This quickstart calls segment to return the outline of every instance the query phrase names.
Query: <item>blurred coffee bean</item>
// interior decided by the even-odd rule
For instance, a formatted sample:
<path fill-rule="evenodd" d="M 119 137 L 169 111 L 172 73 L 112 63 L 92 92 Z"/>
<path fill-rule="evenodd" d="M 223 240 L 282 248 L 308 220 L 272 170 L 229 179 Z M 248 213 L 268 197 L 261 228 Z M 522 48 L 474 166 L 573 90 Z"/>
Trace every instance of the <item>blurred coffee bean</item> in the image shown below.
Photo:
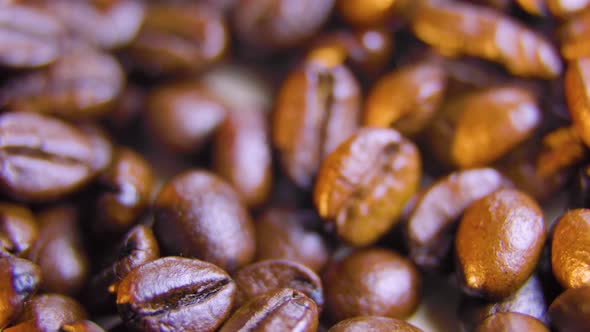
<path fill-rule="evenodd" d="M 9 253 L 19 257 L 25 257 L 35 241 L 37 240 L 38 234 L 38 227 L 35 221 L 35 218 L 30 210 L 26 206 L 8 203 L 0 203 L 0 247 Z"/>
<path fill-rule="evenodd" d="M 223 322 L 230 312 L 233 303 L 236 287 L 229 275 L 217 266 L 200 260 L 175 257 L 167 257 L 150 262 L 131 271 L 120 284 L 117 293 L 117 304 L 119 312 L 129 326 L 144 331 L 161 331 L 165 330 L 174 331 L 198 332 L 215 331 Z"/>
<path fill-rule="evenodd" d="M 552 235 L 551 250 L 551 263 L 554 275 L 558 282 L 565 288 L 577 288 L 590 286 L 590 210 L 586 209 L 574 209 L 566 212 L 557 222 Z"/>
<path fill-rule="evenodd" d="M 570 62 L 565 77 L 565 94 L 568 106 L 569 113 L 572 119 L 573 125 L 579 135 L 586 146 L 590 146 L 590 101 L 587 96 L 587 91 L 590 84 L 590 59 L 579 59 Z"/>
<path fill-rule="evenodd" d="M 573 60 L 583 58 L 590 56 L 590 43 L 586 37 L 590 29 L 590 10 L 587 10 L 572 17 L 563 23 L 558 32 L 561 40 L 561 55 L 567 60 Z"/>
<path fill-rule="evenodd" d="M 251 300 L 238 309 L 222 327 L 218 332 L 230 332 L 234 331 L 255 332 L 290 331 L 313 332 L 317 330 L 318 322 L 318 310 L 315 302 L 310 299 L 301 292 L 293 289 L 283 288 L 263 294 Z"/>
<path fill-rule="evenodd" d="M 375 242 L 396 224 L 405 205 L 417 190 L 421 175 L 421 164 L 419 152 L 415 145 L 392 129 L 363 128 L 333 151 L 322 163 L 314 190 L 314 202 L 320 216 L 330 222 L 334 222 L 338 235 L 347 243 L 357 246 L 365 246 Z"/>
<path fill-rule="evenodd" d="M 385 25 L 395 18 L 397 8 L 402 1 L 403 0 L 389 0 L 385 1 L 381 0 L 336 0 L 336 7 L 340 16 L 348 23 L 356 27 L 380 27 Z"/>
<path fill-rule="evenodd" d="M 517 313 L 509 312 L 507 313 L 497 313 L 490 316 L 479 325 L 475 330 L 475 332 L 518 332 L 522 331 L 537 332 L 550 332 L 550 330 L 542 323 L 536 319 L 527 315 Z"/>
<path fill-rule="evenodd" d="M 560 172 L 571 169 L 585 159 L 588 153 L 583 142 L 573 127 L 569 126 L 555 129 L 544 136 L 541 142 L 542 146 L 538 154 L 536 162 L 537 173 L 542 177 L 549 177 Z"/>
<path fill-rule="evenodd" d="M 384 317 L 374 316 L 362 316 L 344 320 L 333 326 L 327 332 L 359 332 L 363 331 L 382 332 L 423 332 L 422 330 L 409 323 L 401 320 Z"/>
<path fill-rule="evenodd" d="M 254 227 L 246 209 L 241 203 L 238 195 L 231 186 L 214 175 L 205 171 L 195 170 L 189 170 L 174 177 L 165 184 L 154 203 L 155 215 L 154 231 L 164 254 L 199 258 L 217 265 L 231 272 L 247 264 L 254 258 L 255 242 Z"/>
<path fill-rule="evenodd" d="M 35 297 L 26 303 L 25 310 L 14 323 L 14 324 L 4 330 L 6 332 L 58 331 L 63 325 L 86 319 L 87 315 L 83 307 L 78 302 L 71 298 L 66 296 L 55 294 L 43 294 Z"/>
<path fill-rule="evenodd" d="M 562 332 L 582 332 L 590 330 L 590 308 L 587 303 L 590 303 L 590 286 L 586 286 L 579 288 L 570 288 L 565 291 L 555 299 L 549 308 L 549 313 L 552 324 L 557 331 Z"/>
<path fill-rule="evenodd" d="M 64 325 L 60 328 L 59 332 L 104 332 L 105 330 L 93 322 L 91 321 L 85 320 L 81 320 L 83 321 L 72 322 L 74 323 L 69 323 Z"/>
<path fill-rule="evenodd" d="M 28 301 L 38 289 L 41 281 L 41 271 L 38 266 L 27 260 L 9 256 L 0 258 L 0 295 L 0 325 L 0 329 L 4 328 L 12 322 L 22 311 L 26 301 Z"/>

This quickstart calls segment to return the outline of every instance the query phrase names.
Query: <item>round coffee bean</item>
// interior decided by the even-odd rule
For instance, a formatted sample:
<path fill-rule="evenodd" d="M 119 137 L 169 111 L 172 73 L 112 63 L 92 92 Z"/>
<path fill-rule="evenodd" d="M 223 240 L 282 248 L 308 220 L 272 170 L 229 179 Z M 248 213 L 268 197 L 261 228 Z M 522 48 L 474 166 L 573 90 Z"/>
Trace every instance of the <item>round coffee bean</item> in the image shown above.
<path fill-rule="evenodd" d="M 0 258 L 0 295 L 0 325 L 0 329 L 4 328 L 14 320 L 22 311 L 26 302 L 38 290 L 41 280 L 41 269 L 30 261 L 10 256 Z"/>
<path fill-rule="evenodd" d="M 590 210 L 586 209 L 577 209 L 566 212 L 557 222 L 552 236 L 551 251 L 551 263 L 554 275 L 559 283 L 565 288 L 577 288 L 585 286 L 590 286 Z"/>
<path fill-rule="evenodd" d="M 23 314 L 16 320 L 12 326 L 3 331 L 8 332 L 43 331 L 58 331 L 63 325 L 86 319 L 87 314 L 82 306 L 78 302 L 71 298 L 66 296 L 55 294 L 43 294 L 35 297 L 26 303 L 25 310 Z"/>
<path fill-rule="evenodd" d="M 497 313 L 489 317 L 480 324 L 475 330 L 475 332 L 518 332 L 522 331 L 537 332 L 550 332 L 548 328 L 541 322 L 532 317 L 521 314 L 509 312 L 510 313 Z"/>
<path fill-rule="evenodd" d="M 590 303 L 590 286 L 586 286 L 579 288 L 570 288 L 557 297 L 549 307 L 549 313 L 552 324 L 558 332 L 581 332 L 590 331 L 590 306 L 587 304 Z"/>
<path fill-rule="evenodd" d="M 340 322 L 329 329 L 328 332 L 359 332 L 363 331 L 382 332 L 423 332 L 422 330 L 409 323 L 401 320 L 384 317 L 374 316 L 363 316 L 359 317 L 351 318 Z"/>
<path fill-rule="evenodd" d="M 29 250 L 38 237 L 38 227 L 35 221 L 35 218 L 30 210 L 24 206 L 8 203 L 0 203 L 0 247 L 7 252 L 20 257 L 26 256 Z"/>

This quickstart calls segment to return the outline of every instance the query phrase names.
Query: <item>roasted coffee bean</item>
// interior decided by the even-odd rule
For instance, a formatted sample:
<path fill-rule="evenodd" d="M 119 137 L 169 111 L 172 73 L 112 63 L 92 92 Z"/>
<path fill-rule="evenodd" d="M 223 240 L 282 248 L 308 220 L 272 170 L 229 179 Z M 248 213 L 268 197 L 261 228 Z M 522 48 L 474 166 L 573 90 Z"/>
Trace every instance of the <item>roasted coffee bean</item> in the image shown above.
<path fill-rule="evenodd" d="M 551 263 L 554 275 L 558 282 L 565 288 L 578 288 L 586 286 L 590 286 L 590 210 L 586 209 L 577 209 L 568 211 L 558 220 L 552 235 L 551 250 Z"/>
<path fill-rule="evenodd" d="M 381 77 L 370 90 L 365 106 L 363 124 L 367 126 L 382 127 L 386 128 L 390 127 L 395 129 L 406 136 L 415 136 L 427 126 L 442 102 L 446 86 L 446 74 L 442 64 L 433 62 L 424 62 L 409 66 L 405 66 Z"/>
<path fill-rule="evenodd" d="M 30 113 L 15 113 L 11 112 L 0 115 L 0 161 L 4 166 L 0 172 L 0 186 L 3 192 L 15 198 L 30 201 L 43 201 L 56 199 L 76 190 L 86 183 L 94 174 L 94 166 L 97 162 L 93 149 L 92 143 L 87 135 L 65 122 L 46 116 Z"/>
<path fill-rule="evenodd" d="M 256 231 L 256 260 L 282 259 L 293 261 L 300 263 L 308 267 L 317 272 L 320 271 L 328 260 L 330 253 L 326 240 L 318 233 L 313 231 L 314 227 L 317 229 L 320 222 L 319 217 L 314 213 L 310 211 L 300 211 L 289 209 L 272 208 L 265 211 L 255 223 Z"/>
<path fill-rule="evenodd" d="M 166 148 L 178 153 L 189 153 L 197 151 L 221 124 L 225 118 L 226 110 L 222 103 L 204 88 L 198 84 L 186 83 L 178 83 L 160 87 L 150 94 L 147 104 L 148 106 L 147 121 L 150 129 L 154 135 L 156 140 L 163 144 Z"/>
<path fill-rule="evenodd" d="M 464 296 L 459 307 L 459 316 L 461 320 L 463 331 L 472 331 L 488 317 L 497 313 L 517 313 L 530 316 L 545 324 L 548 323 L 547 307 L 541 283 L 534 274 L 519 290 L 505 299 L 499 302 L 491 302 L 484 300 Z"/>
<path fill-rule="evenodd" d="M 270 142 L 267 126 L 266 115 L 262 110 L 252 110 L 243 108 L 228 112 L 224 122 L 219 128 L 215 137 L 214 168 L 218 174 L 232 184 L 246 205 L 253 207 L 258 206 L 266 201 L 270 193 L 272 181 L 272 160 Z"/>
<path fill-rule="evenodd" d="M 273 141 L 280 154 L 283 170 L 298 186 L 304 189 L 310 189 L 321 162 L 333 150 L 356 130 L 359 124 L 360 102 L 360 88 L 355 78 L 348 68 L 342 64 L 343 59 L 332 59 L 333 52 L 325 49 L 320 49 L 321 54 L 312 54 L 308 60 L 291 72 L 283 83 L 278 93 L 273 122 Z M 342 56 L 339 52 L 336 56 Z"/>
<path fill-rule="evenodd" d="M 11 327 L 5 329 L 4 332 L 22 332 L 41 331 L 45 332 L 54 331 L 58 331 L 63 325 L 86 319 L 87 315 L 83 307 L 78 302 L 71 298 L 66 296 L 55 294 L 43 294 L 35 297 L 26 303 L 25 310 L 14 323 Z"/>
<path fill-rule="evenodd" d="M 252 48 L 264 51 L 297 46 L 311 37 L 318 31 L 331 14 L 334 0 L 302 0 L 295 2 L 287 0 L 238 0 L 233 12 L 233 21 L 238 39 L 248 48 Z M 259 38 L 262 34 L 266 38 Z"/>
<path fill-rule="evenodd" d="M 237 193 L 228 184 L 212 174 L 205 171 L 189 170 L 176 176 L 164 185 L 155 202 L 155 218 L 154 231 L 164 253 L 195 257 L 215 264 L 231 272 L 247 264 L 254 258 L 255 242 L 254 228 L 247 211 L 241 203 Z"/>
<path fill-rule="evenodd" d="M 142 156 L 130 149 L 121 147 L 116 150 L 114 163 L 98 179 L 100 185 L 104 190 L 97 199 L 96 205 L 97 219 L 95 222 L 95 230 L 117 233 L 123 232 L 130 228 L 150 202 L 155 182 L 154 175 L 150 165 Z"/>
<path fill-rule="evenodd" d="M 590 287 L 588 286 L 578 288 L 570 288 L 557 297 L 553 302 L 549 308 L 549 313 L 552 324 L 558 332 L 582 332 L 590 330 L 590 308 L 587 303 L 590 303 Z"/>
<path fill-rule="evenodd" d="M 9 256 L 0 258 L 0 292 L 2 295 L 0 298 L 0 329 L 4 328 L 16 318 L 22 311 L 26 302 L 37 290 L 41 281 L 41 271 L 38 266 L 26 260 Z"/>
<path fill-rule="evenodd" d="M 391 1 L 371 0 L 367 1 L 359 0 L 336 0 L 336 7 L 340 16 L 348 23 L 357 27 L 379 27 L 384 25 L 394 19 L 395 17 L 397 7 L 401 1 L 395 0 Z"/>
<path fill-rule="evenodd" d="M 127 52 L 130 58 L 131 65 L 150 74 L 167 74 L 199 71 L 218 61 L 224 56 L 229 40 L 228 32 L 224 19 L 221 14 L 216 8 L 200 2 L 196 3 L 186 2 L 152 2 L 147 7 L 143 23 L 137 36 L 127 48 Z"/>
<path fill-rule="evenodd" d="M 375 242 L 396 224 L 406 203 L 417 190 L 421 174 L 421 163 L 418 150 L 412 142 L 404 138 L 397 132 L 391 129 L 363 128 L 343 143 L 326 158 L 322 164 L 314 190 L 314 202 L 321 217 L 335 223 L 336 231 L 345 242 L 358 246 L 364 246 Z"/>
<path fill-rule="evenodd" d="M 81 234 L 78 228 L 78 212 L 70 206 L 58 206 L 42 211 L 37 217 L 40 226 L 38 238 L 31 248 L 27 258 L 39 265 L 42 272 L 42 283 L 41 287 L 43 291 L 72 295 L 78 293 L 86 280 L 90 263 L 82 246 Z"/>
<path fill-rule="evenodd" d="M 590 85 L 590 59 L 578 59 L 570 62 L 565 77 L 565 95 L 567 100 L 569 113 L 571 116 L 574 128 L 576 129 L 578 134 L 587 146 L 590 146 L 590 101 L 587 95 L 587 90 Z"/>
<path fill-rule="evenodd" d="M 510 313 L 497 313 L 489 317 L 476 328 L 474 332 L 518 332 L 522 331 L 537 332 L 550 332 L 550 330 L 542 323 L 534 318 L 527 315 L 509 312 Z"/>
<path fill-rule="evenodd" d="M 326 295 L 326 307 L 332 317 L 337 321 L 358 316 L 371 315 L 403 319 L 409 317 L 417 308 L 420 298 L 420 275 L 412 263 L 408 260 L 395 252 L 383 249 L 365 249 L 354 252 L 340 261 L 329 265 L 323 278 Z"/>
<path fill-rule="evenodd" d="M 26 256 L 29 250 L 38 237 L 38 227 L 31 211 L 24 206 L 8 203 L 0 203 L 0 247 L 7 252 L 20 257 Z"/>
<path fill-rule="evenodd" d="M 545 225 L 541 209 L 535 201 L 527 195 L 514 189 L 501 189 L 484 197 L 469 206 L 461 219 L 455 240 L 456 259 L 459 278 L 465 292 L 495 300 L 502 300 L 509 296 L 519 289 L 532 274 L 539 260 L 546 235 Z"/>
<path fill-rule="evenodd" d="M 290 288 L 301 292 L 313 300 L 317 305 L 320 311 L 324 303 L 323 290 L 320 278 L 311 270 L 303 265 L 295 262 L 284 260 L 268 260 L 252 264 L 243 268 L 236 273 L 234 278 L 238 289 L 235 306 L 239 307 L 249 300 L 265 293 L 283 288 Z"/>
<path fill-rule="evenodd" d="M 77 47 L 69 51 L 48 67 L 13 79 L 8 81 L 0 87 L 0 107 L 4 106 L 11 111 L 27 111 L 51 114 L 66 118 L 82 119 L 93 118 L 107 115 L 116 99 L 121 94 L 125 81 L 123 70 L 115 58 L 108 54 L 84 47 Z"/>
<path fill-rule="evenodd" d="M 59 332 L 104 332 L 105 330 L 93 322 L 91 321 L 85 320 L 81 320 L 83 321 L 72 322 L 74 323 L 69 323 L 64 325 L 60 328 Z"/>
<path fill-rule="evenodd" d="M 0 67 L 19 68 L 32 68 L 46 65 L 56 60 L 62 54 L 62 47 L 61 43 L 65 33 L 64 29 L 60 22 L 48 13 L 25 6 L 14 4 L 0 4 L 0 41 Z"/>
<path fill-rule="evenodd" d="M 586 11 L 572 17 L 563 24 L 559 31 L 562 44 L 561 45 L 561 54 L 565 59 L 570 60 L 578 59 L 590 56 L 590 44 L 587 38 L 585 37 L 590 30 L 590 11 Z"/>
<path fill-rule="evenodd" d="M 538 154 L 536 163 L 537 173 L 542 177 L 548 177 L 571 168 L 584 160 L 587 155 L 587 150 L 584 144 L 574 128 L 570 126 L 566 127 L 561 127 L 552 131 L 544 136 L 541 143 L 542 147 Z"/>
<path fill-rule="evenodd" d="M 509 17 L 487 8 L 456 2 L 427 1 L 420 6 L 412 22 L 412 28 L 418 38 L 437 49 L 441 53 L 450 56 L 472 56 L 496 62 L 505 66 L 508 71 L 517 76 L 534 77 L 549 79 L 558 77 L 562 70 L 562 64 L 557 51 L 543 36 L 531 30 Z"/>
<path fill-rule="evenodd" d="M 287 288 L 283 288 L 266 293 L 251 300 L 238 309 L 222 327 L 218 332 L 230 332 L 234 331 L 255 332 L 291 331 L 312 332 L 317 330 L 318 324 L 318 309 L 315 302 L 297 290 Z"/>
<path fill-rule="evenodd" d="M 76 127 L 80 129 L 88 138 L 92 149 L 93 157 L 93 161 L 90 165 L 91 169 L 96 175 L 105 172 L 112 162 L 114 153 L 113 143 L 108 135 L 100 126 L 93 122 L 76 123 Z"/>
<path fill-rule="evenodd" d="M 541 111 L 538 106 L 533 95 L 527 90 L 516 86 L 492 88 L 465 97 L 454 99 L 446 105 L 437 113 L 427 134 L 434 154 L 443 162 L 461 168 L 470 168 L 487 165 L 499 159 L 518 145 L 530 137 L 541 122 Z"/>
<path fill-rule="evenodd" d="M 131 271 L 120 284 L 117 293 L 117 306 L 121 315 L 129 326 L 146 331 L 203 331 L 215 331 L 223 322 L 230 312 L 233 302 L 236 288 L 234 283 L 228 274 L 215 265 L 198 260 L 176 257 L 167 257 L 150 262 Z"/>
<path fill-rule="evenodd" d="M 459 219 L 467 207 L 477 200 L 503 187 L 508 185 L 508 181 L 496 170 L 489 168 L 483 168 L 454 172 L 430 185 L 419 197 L 411 214 L 405 225 L 410 255 L 415 264 L 424 269 L 438 269 L 448 257 L 451 249 L 453 234 Z"/>
<path fill-rule="evenodd" d="M 401 320 L 384 317 L 372 316 L 363 316 L 359 317 L 351 318 L 340 322 L 329 329 L 328 332 L 359 332 L 363 331 L 382 332 L 422 332 L 422 330 L 409 323 Z"/>

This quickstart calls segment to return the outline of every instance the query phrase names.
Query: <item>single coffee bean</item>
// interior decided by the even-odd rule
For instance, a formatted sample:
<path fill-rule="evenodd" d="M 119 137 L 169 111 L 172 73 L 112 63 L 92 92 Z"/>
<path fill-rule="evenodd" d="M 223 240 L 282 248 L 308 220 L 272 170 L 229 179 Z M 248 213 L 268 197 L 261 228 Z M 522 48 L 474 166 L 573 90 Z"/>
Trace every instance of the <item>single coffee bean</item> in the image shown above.
<path fill-rule="evenodd" d="M 0 203 L 0 248 L 2 248 L 7 252 L 19 257 L 25 257 L 38 236 L 38 227 L 35 221 L 35 218 L 32 213 L 27 207 L 20 205 L 8 203 Z"/>
<path fill-rule="evenodd" d="M 120 284 L 117 293 L 117 306 L 120 314 L 129 326 L 146 331 L 161 331 L 165 330 L 176 331 L 198 332 L 214 331 L 220 326 L 229 314 L 233 303 L 236 288 L 234 283 L 228 274 L 217 266 L 200 260 L 177 257 L 167 257 L 150 262 L 131 271 Z"/>
<path fill-rule="evenodd" d="M 82 246 L 81 234 L 78 228 L 78 214 L 75 209 L 66 205 L 46 209 L 37 215 L 39 223 L 39 236 L 26 257 L 40 266 L 43 278 L 41 287 L 44 291 L 70 295 L 77 294 L 86 280 L 90 263 Z"/>
<path fill-rule="evenodd" d="M 266 201 L 270 193 L 272 181 L 272 161 L 270 141 L 265 113 L 259 109 L 250 109 L 242 108 L 227 113 L 225 120 L 219 128 L 215 137 L 214 164 L 214 170 L 234 187 L 246 205 L 252 207 L 258 206 Z"/>
<path fill-rule="evenodd" d="M 148 98 L 148 111 L 146 115 L 149 128 L 157 141 L 163 144 L 166 148 L 178 153 L 191 153 L 198 150 L 221 124 L 225 118 L 226 110 L 222 103 L 204 88 L 198 84 L 186 83 L 178 83 L 158 87 Z"/>
<path fill-rule="evenodd" d="M 312 332 L 317 330 L 318 324 L 318 311 L 316 303 L 301 292 L 293 289 L 283 288 L 263 294 L 251 300 L 238 309 L 222 327 L 218 332 L 231 332 L 235 331 L 250 332 L 296 331 L 307 332 Z"/>
<path fill-rule="evenodd" d="M 405 136 L 416 136 L 427 126 L 442 102 L 446 86 L 446 73 L 442 64 L 431 61 L 405 66 L 381 77 L 373 86 L 370 91 L 365 106 L 363 124 L 367 126 L 381 127 L 386 128 L 390 127 L 395 129 Z"/>
<path fill-rule="evenodd" d="M 483 168 L 454 172 L 430 185 L 419 197 L 408 220 L 405 225 L 411 259 L 420 267 L 428 270 L 439 269 L 445 260 L 449 256 L 453 238 L 453 233 L 464 210 L 475 201 L 487 195 L 504 186 L 508 185 L 508 181 L 496 170 L 489 168 Z"/>
<path fill-rule="evenodd" d="M 59 332 L 104 332 L 105 330 L 94 322 L 86 320 L 81 320 L 83 321 L 72 322 L 74 323 L 69 323 L 64 325 L 60 328 Z"/>
<path fill-rule="evenodd" d="M 371 315 L 402 319 L 409 317 L 416 309 L 420 300 L 420 274 L 411 262 L 395 252 L 383 249 L 365 249 L 354 252 L 342 260 L 329 265 L 323 278 L 326 295 L 326 306 L 332 318 L 338 321 L 358 316 Z"/>
<path fill-rule="evenodd" d="M 343 59 L 332 59 L 330 55 L 314 54 L 306 61 L 290 73 L 281 86 L 278 93 L 273 120 L 273 141 L 279 152 L 284 172 L 302 189 L 310 189 L 323 159 L 356 130 L 359 124 L 360 101 L 361 93 L 359 85 L 355 78 L 348 68 L 342 64 Z"/>
<path fill-rule="evenodd" d="M 337 233 L 345 242 L 357 246 L 364 246 L 375 242 L 396 224 L 405 205 L 417 190 L 421 174 L 421 164 L 419 152 L 414 144 L 392 129 L 363 128 L 344 142 L 323 161 L 317 179 L 314 190 L 314 202 L 321 217 L 335 223 Z"/>
<path fill-rule="evenodd" d="M 571 61 L 565 75 L 565 94 L 569 113 L 571 116 L 574 128 L 576 129 L 578 134 L 587 146 L 590 146 L 590 100 L 587 95 L 586 91 L 590 85 L 590 59 L 584 58 Z"/>
<path fill-rule="evenodd" d="M 61 55 L 62 51 L 61 41 L 65 36 L 65 31 L 59 20 L 49 14 L 49 13 L 26 6 L 15 4 L 0 4 L 2 7 L 0 11 L 0 58 L 0 67 L 19 68 L 29 68 L 40 67 L 49 64 L 57 59 Z"/>
<path fill-rule="evenodd" d="M 577 209 L 568 211 L 558 220 L 552 235 L 551 250 L 551 263 L 554 275 L 558 282 L 565 288 L 577 288 L 586 286 L 590 286 L 590 210 L 586 209 Z"/>
<path fill-rule="evenodd" d="M 247 264 L 254 258 L 255 242 L 254 227 L 246 209 L 241 203 L 239 197 L 232 187 L 214 175 L 205 171 L 191 170 L 178 175 L 165 184 L 158 196 L 155 203 L 155 218 L 154 231 L 164 253 L 182 255 L 188 257 L 195 257 L 215 264 L 231 272 Z"/>
<path fill-rule="evenodd" d="M 301 292 L 314 301 L 317 305 L 320 312 L 324 303 L 323 290 L 320 278 L 311 270 L 303 265 L 295 262 L 284 260 L 268 260 L 251 264 L 239 270 L 235 275 L 234 279 L 236 283 L 238 291 L 237 292 L 235 306 L 239 307 L 249 300 L 267 292 L 283 288 L 290 288 Z"/>
<path fill-rule="evenodd" d="M 590 330 L 590 308 L 587 303 L 590 303 L 590 286 L 585 286 L 580 288 L 571 288 L 566 290 L 553 301 L 549 308 L 549 313 L 552 324 L 558 332 L 582 332 Z"/>
<path fill-rule="evenodd" d="M 36 296 L 26 303 L 25 310 L 23 314 L 8 328 L 3 331 L 8 332 L 23 332 L 40 331 L 47 332 L 59 331 L 60 327 L 66 324 L 86 319 L 87 314 L 82 306 L 78 302 L 71 298 L 66 296 L 55 294 L 45 294 Z"/>
<path fill-rule="evenodd" d="M 543 323 L 532 317 L 517 313 L 509 312 L 507 313 L 497 313 L 489 317 L 480 324 L 475 330 L 475 332 L 518 332 L 522 331 L 537 332 L 551 332 Z"/>
<path fill-rule="evenodd" d="M 24 307 L 26 301 L 28 301 L 38 289 L 41 281 L 41 271 L 38 266 L 26 260 L 14 257 L 9 256 L 0 258 L 0 292 L 3 296 L 0 296 L 0 329 L 4 328 L 20 315 Z"/>
<path fill-rule="evenodd" d="M 422 330 L 409 323 L 402 320 L 376 316 L 362 316 L 344 320 L 333 326 L 327 332 L 360 332 L 364 331 L 381 332 L 423 332 Z"/>
<path fill-rule="evenodd" d="M 256 232 L 256 260 L 282 259 L 297 262 L 302 264 L 317 272 L 321 270 L 329 258 L 330 252 L 325 239 L 315 229 L 319 229 L 319 225 L 321 221 L 317 215 L 311 211 L 301 211 L 289 209 L 270 208 L 263 213 L 258 219 L 255 224 Z"/>
<path fill-rule="evenodd" d="M 546 236 L 545 225 L 541 209 L 535 201 L 527 195 L 514 189 L 501 189 L 471 204 L 464 213 L 455 239 L 456 259 L 459 278 L 465 292 L 469 294 L 481 296 L 493 300 L 502 300 L 509 296 L 519 289 L 532 274 L 539 260 Z"/>
<path fill-rule="evenodd" d="M 356 27 L 379 27 L 385 25 L 395 18 L 396 11 L 397 7 L 401 1 L 397 0 L 384 2 L 380 2 L 379 0 L 371 0 L 367 1 L 359 0 L 336 0 L 336 7 L 340 16 L 348 23 Z"/>

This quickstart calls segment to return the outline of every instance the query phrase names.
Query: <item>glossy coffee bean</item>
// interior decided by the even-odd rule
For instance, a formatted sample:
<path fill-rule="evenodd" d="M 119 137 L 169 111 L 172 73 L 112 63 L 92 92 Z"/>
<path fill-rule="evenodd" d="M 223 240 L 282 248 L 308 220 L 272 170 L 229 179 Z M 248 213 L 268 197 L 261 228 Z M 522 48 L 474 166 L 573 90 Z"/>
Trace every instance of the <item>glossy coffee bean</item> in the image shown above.
<path fill-rule="evenodd" d="M 77 294 L 86 280 L 90 263 L 82 246 L 82 240 L 80 231 L 78 227 L 78 213 L 73 207 L 63 205 L 47 209 L 38 214 L 37 218 L 40 226 L 38 238 L 32 246 L 27 258 L 39 265 L 42 272 L 42 287 L 43 291 L 70 295 Z"/>
<path fill-rule="evenodd" d="M 572 288 L 565 291 L 555 299 L 549 308 L 549 313 L 552 324 L 558 332 L 581 332 L 590 330 L 590 308 L 588 304 L 590 300 L 590 287 L 587 286 L 575 289 Z"/>
<path fill-rule="evenodd" d="M 66 296 L 54 294 L 43 294 L 35 297 L 27 302 L 24 313 L 16 320 L 12 326 L 3 331 L 7 332 L 58 331 L 63 325 L 86 319 L 87 315 L 83 307 L 78 302 L 71 298 Z"/>
<path fill-rule="evenodd" d="M 359 332 L 363 331 L 384 332 L 422 332 L 422 330 L 409 323 L 402 320 L 376 316 L 362 316 L 344 320 L 333 326 L 327 332 Z"/>
<path fill-rule="evenodd" d="M 558 220 L 552 235 L 551 250 L 551 264 L 553 269 L 553 273 L 558 282 L 565 288 L 577 288 L 590 286 L 590 210 L 584 209 L 575 209 L 567 212 Z"/>
<path fill-rule="evenodd" d="M 550 331 L 544 324 L 532 317 L 525 315 L 511 312 L 509 313 L 497 313 L 489 317 L 476 328 L 474 332 L 517 332 L 521 331 L 538 332 L 548 332 Z"/>
<path fill-rule="evenodd" d="M 249 300 L 265 293 L 283 288 L 290 288 L 301 292 L 314 301 L 317 305 L 320 311 L 324 303 L 323 290 L 320 278 L 311 270 L 303 265 L 295 262 L 284 260 L 268 260 L 251 264 L 243 268 L 236 273 L 234 279 L 238 289 L 235 306 L 239 307 Z"/>
<path fill-rule="evenodd" d="M 418 188 L 421 174 L 421 163 L 419 153 L 414 144 L 392 129 L 363 128 L 344 142 L 323 161 L 314 190 L 314 202 L 321 217 L 335 223 L 336 231 L 345 242 L 357 246 L 364 246 L 375 242 L 396 224 L 405 205 Z"/>
<path fill-rule="evenodd" d="M 198 258 L 215 264 L 231 272 L 247 264 L 254 258 L 255 242 L 255 234 L 253 225 L 246 209 L 241 203 L 237 193 L 228 184 L 212 174 L 205 171 L 191 170 L 178 175 L 166 183 L 159 194 L 155 202 L 155 217 L 154 232 L 164 253 Z"/>
<path fill-rule="evenodd" d="M 258 219 L 255 224 L 256 232 L 256 260 L 282 259 L 297 262 L 302 264 L 317 272 L 321 270 L 329 258 L 330 252 L 326 240 L 313 228 L 318 229 L 320 221 L 316 214 L 310 211 L 302 211 L 287 209 L 272 208 L 265 211 Z"/>
<path fill-rule="evenodd" d="M 0 40 L 2 40 L 0 48 L 0 67 L 19 68 L 31 68 L 43 66 L 49 64 L 57 59 L 62 53 L 61 41 L 65 35 L 65 31 L 59 20 L 46 12 L 21 5 L 15 4 L 7 4 L 2 6 L 0 13 Z"/>
<path fill-rule="evenodd" d="M 571 61 L 568 67 L 565 77 L 565 94 L 568 106 L 568 111 L 571 116 L 574 128 L 576 129 L 578 134 L 587 146 L 590 146 L 590 101 L 586 92 L 590 83 L 590 59 L 583 58 L 577 60 Z"/>
<path fill-rule="evenodd" d="M 217 327 L 221 325 L 230 312 L 233 302 L 236 288 L 234 283 L 228 274 L 215 265 L 198 260 L 176 257 L 167 257 L 153 261 L 131 271 L 120 284 L 117 293 L 117 305 L 119 312 L 124 320 L 129 326 L 146 331 L 160 331 L 165 330 L 195 332 L 215 331 Z"/>
<path fill-rule="evenodd" d="M 0 258 L 0 292 L 2 295 L 0 298 L 0 328 L 4 328 L 14 320 L 22 311 L 26 302 L 32 297 L 39 287 L 41 280 L 41 271 L 38 266 L 26 260 L 14 257 L 9 256 Z"/>
<path fill-rule="evenodd" d="M 278 93 L 272 125 L 274 143 L 279 152 L 284 172 L 302 189 L 310 189 L 316 174 L 323 159 L 356 130 L 359 124 L 360 100 L 360 88 L 355 78 L 348 68 L 342 64 L 342 59 L 331 59 L 331 55 L 321 54 L 312 54 L 309 59 L 291 72 L 281 86 Z"/>
<path fill-rule="evenodd" d="M 260 205 L 266 201 L 270 193 L 272 181 L 272 159 L 270 141 L 267 125 L 267 116 L 262 110 L 242 108 L 228 112 L 224 122 L 219 128 L 215 137 L 214 170 L 234 187 L 246 205 L 253 207 Z"/>
<path fill-rule="evenodd" d="M 402 319 L 409 317 L 416 309 L 420 300 L 420 275 L 412 263 L 408 260 L 395 252 L 383 249 L 365 249 L 354 252 L 340 261 L 329 265 L 323 278 L 326 295 L 326 306 L 331 316 L 337 321 L 358 316 L 371 315 Z"/>
<path fill-rule="evenodd" d="M 230 332 L 235 331 L 252 332 L 291 331 L 312 332 L 317 330 L 318 322 L 318 310 L 315 302 L 297 290 L 287 288 L 283 288 L 263 294 L 251 300 L 238 309 L 222 327 L 218 332 Z"/>
<path fill-rule="evenodd" d="M 158 142 L 177 153 L 191 153 L 198 150 L 221 124 L 225 117 L 226 109 L 218 99 L 201 86 L 193 83 L 179 83 L 162 86 L 153 91 L 148 98 L 148 111 L 146 115 L 149 128 Z"/>
<path fill-rule="evenodd" d="M 74 323 L 69 323 L 64 325 L 60 328 L 59 332 L 104 332 L 105 330 L 94 322 L 86 320 L 81 320 L 83 321 L 72 322 Z"/>
<path fill-rule="evenodd" d="M 501 189 L 475 202 L 468 207 L 461 219 L 455 240 L 456 259 L 459 278 L 465 292 L 491 299 L 502 300 L 509 296 L 519 289 L 532 274 L 539 260 L 546 236 L 543 214 L 537 203 L 527 195 L 514 189 Z"/>
<path fill-rule="evenodd" d="M 20 205 L 8 203 L 0 203 L 0 247 L 7 252 L 20 257 L 24 257 L 38 237 L 38 227 L 35 221 L 35 218 L 32 213 L 27 207 Z"/>
<path fill-rule="evenodd" d="M 415 206 L 405 226 L 411 258 L 419 267 L 426 269 L 438 269 L 449 255 L 452 243 L 453 233 L 464 210 L 475 201 L 509 184 L 506 179 L 496 170 L 489 168 L 480 168 L 455 172 L 435 182 L 425 189 L 424 193 L 420 194 Z"/>

